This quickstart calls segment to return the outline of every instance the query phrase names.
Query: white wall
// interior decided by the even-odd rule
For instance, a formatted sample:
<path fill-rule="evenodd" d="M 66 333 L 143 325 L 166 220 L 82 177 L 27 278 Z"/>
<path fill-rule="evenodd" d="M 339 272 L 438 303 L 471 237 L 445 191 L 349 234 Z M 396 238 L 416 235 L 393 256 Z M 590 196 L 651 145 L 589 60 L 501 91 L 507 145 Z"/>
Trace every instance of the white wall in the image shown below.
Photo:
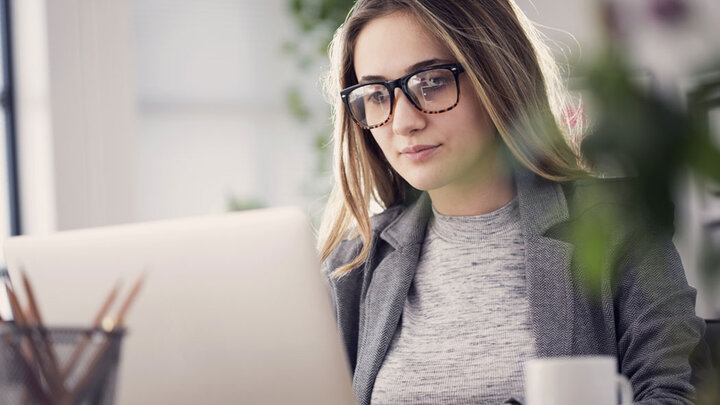
<path fill-rule="evenodd" d="M 99 2 L 82 0 L 26 0 L 14 6 L 16 62 L 18 97 L 18 124 L 24 232 L 33 233 L 226 211 L 228 196 L 257 199 L 268 205 L 313 205 L 318 195 L 304 187 L 316 177 L 312 133 L 289 116 L 285 104 L 285 88 L 299 77 L 312 94 L 313 108 L 325 118 L 327 108 L 322 102 L 316 74 L 298 74 L 293 61 L 280 51 L 284 41 L 292 38 L 293 31 L 284 0 L 256 2 L 236 0 L 151 0 Z"/>
<path fill-rule="evenodd" d="M 562 59 L 563 53 L 569 63 L 575 63 L 588 60 L 591 55 L 598 49 L 600 34 L 594 6 L 599 2 L 592 0 L 558 1 L 550 0 L 516 0 L 516 3 L 529 19 L 533 21 L 550 42 L 551 47 Z"/>
<path fill-rule="evenodd" d="M 229 196 L 247 199 L 258 199 L 268 205 L 309 204 L 301 185 L 313 174 L 312 138 L 305 128 L 290 117 L 285 105 L 285 92 L 288 84 L 297 74 L 292 60 L 281 52 L 282 43 L 292 38 L 292 23 L 286 14 L 287 0 L 276 0 L 259 2 L 218 0 L 135 0 L 134 17 L 139 115 L 138 120 L 138 171 L 135 183 L 136 218 L 141 220 L 202 214 L 227 210 Z M 311 82 L 310 90 L 318 92 L 311 100 L 320 101 L 315 76 L 305 76 L 303 80 Z"/>
<path fill-rule="evenodd" d="M 133 59 L 128 3 L 119 1 L 100 2 L 77 0 L 26 0 L 13 3 L 16 78 L 20 177 L 24 233 L 34 233 L 128 222 L 134 220 L 133 189 L 135 130 Z"/>

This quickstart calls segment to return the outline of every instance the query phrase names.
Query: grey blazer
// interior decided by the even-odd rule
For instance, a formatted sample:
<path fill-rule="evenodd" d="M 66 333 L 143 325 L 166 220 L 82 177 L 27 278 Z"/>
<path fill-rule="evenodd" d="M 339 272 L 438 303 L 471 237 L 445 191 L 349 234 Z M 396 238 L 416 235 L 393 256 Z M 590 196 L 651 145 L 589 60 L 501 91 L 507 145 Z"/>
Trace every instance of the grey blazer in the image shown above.
<path fill-rule="evenodd" d="M 623 241 L 630 242 L 630 249 L 623 250 L 620 272 L 616 279 L 602 278 L 600 299 L 592 299 L 579 288 L 573 273 L 579 269 L 573 260 L 573 246 L 561 237 L 563 226 L 603 208 L 609 202 L 596 200 L 596 194 L 611 196 L 623 185 L 619 181 L 591 180 L 563 183 L 551 182 L 522 169 L 514 174 L 526 247 L 526 277 L 532 327 L 538 357 L 601 354 L 616 356 L 620 372 L 631 380 L 637 404 L 665 404 L 692 403 L 694 389 L 690 382 L 691 368 L 687 359 L 704 334 L 704 322 L 694 314 L 695 290 L 688 286 L 680 259 L 669 237 L 658 237 L 653 245 L 643 251 L 632 245 L 633 236 L 628 232 L 619 228 L 614 236 L 619 250 Z M 395 206 L 372 218 L 373 231 L 369 258 L 341 280 L 327 279 L 338 322 L 353 376 L 353 386 L 359 405 L 369 405 L 374 383 L 402 314 L 403 307 L 417 264 L 432 206 L 426 193 L 409 206 Z M 361 248 L 361 238 L 343 241 L 322 265 L 325 275 L 354 258 Z"/>

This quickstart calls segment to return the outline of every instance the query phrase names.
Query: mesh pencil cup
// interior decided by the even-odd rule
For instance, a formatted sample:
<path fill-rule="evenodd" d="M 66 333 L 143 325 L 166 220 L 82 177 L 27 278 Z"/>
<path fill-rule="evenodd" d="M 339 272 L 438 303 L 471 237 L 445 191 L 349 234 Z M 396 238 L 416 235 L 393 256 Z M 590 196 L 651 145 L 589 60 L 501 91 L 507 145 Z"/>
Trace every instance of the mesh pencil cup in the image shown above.
<path fill-rule="evenodd" d="M 0 325 L 0 405 L 112 405 L 114 400 L 122 339 L 125 333 L 124 329 L 108 332 L 97 329 L 75 328 L 56 328 L 20 327 L 7 323 Z"/>

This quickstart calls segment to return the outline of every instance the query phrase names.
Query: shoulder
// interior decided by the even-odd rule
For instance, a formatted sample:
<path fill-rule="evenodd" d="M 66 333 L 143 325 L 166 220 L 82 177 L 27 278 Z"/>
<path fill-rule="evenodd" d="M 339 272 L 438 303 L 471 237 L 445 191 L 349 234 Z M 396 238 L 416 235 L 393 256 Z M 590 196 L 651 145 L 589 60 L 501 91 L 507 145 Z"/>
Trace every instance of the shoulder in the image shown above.
<path fill-rule="evenodd" d="M 640 193 L 640 188 L 635 178 L 586 178 L 559 183 L 565 198 L 567 213 L 566 219 L 555 226 L 549 231 L 549 235 L 568 241 L 579 236 L 602 233 L 606 238 L 610 238 L 613 244 L 623 244 L 639 235 L 648 235 L 652 234 L 665 237 L 672 233 L 672 229 L 666 229 L 659 223 L 655 212 L 651 212 Z"/>
<path fill-rule="evenodd" d="M 597 225 L 612 224 L 616 231 L 625 234 L 636 232 L 642 230 L 646 232 L 652 229 L 661 233 L 673 232 L 672 228 L 663 223 L 656 206 L 650 207 L 647 202 L 647 196 L 642 194 L 643 188 L 636 178 L 622 177 L 624 178 L 591 178 L 562 183 L 568 209 L 568 222 L 581 222 L 590 221 Z"/>
<path fill-rule="evenodd" d="M 349 231 L 346 236 L 331 253 L 323 263 L 323 270 L 327 275 L 337 268 L 351 261 L 357 256 L 364 246 L 362 238 L 355 232 Z M 373 235 L 380 233 L 406 210 L 408 206 L 400 205 L 395 205 L 371 217 L 371 223 Z"/>
<path fill-rule="evenodd" d="M 632 200 L 631 195 L 636 185 L 633 178 L 587 178 L 560 183 L 562 187 L 570 213 L 571 219 L 612 207 L 618 208 L 624 206 L 629 206 Z"/>
<path fill-rule="evenodd" d="M 562 184 L 567 201 L 569 215 L 566 222 L 552 230 L 555 235 L 576 245 L 576 255 L 586 261 L 587 266 L 600 268 L 591 262 L 602 255 L 605 265 L 628 266 L 624 270 L 642 270 L 644 282 L 657 276 L 661 268 L 665 269 L 664 277 L 669 277 L 668 273 L 677 273 L 679 277 L 683 272 L 672 238 L 674 233 L 673 220 L 674 208 L 670 199 L 666 207 L 658 200 L 657 205 L 645 194 L 647 189 L 634 178 L 614 178 L 610 179 L 585 179 Z M 650 269 L 648 274 L 641 268 L 644 266 Z M 685 283 L 678 277 L 679 283 Z"/>

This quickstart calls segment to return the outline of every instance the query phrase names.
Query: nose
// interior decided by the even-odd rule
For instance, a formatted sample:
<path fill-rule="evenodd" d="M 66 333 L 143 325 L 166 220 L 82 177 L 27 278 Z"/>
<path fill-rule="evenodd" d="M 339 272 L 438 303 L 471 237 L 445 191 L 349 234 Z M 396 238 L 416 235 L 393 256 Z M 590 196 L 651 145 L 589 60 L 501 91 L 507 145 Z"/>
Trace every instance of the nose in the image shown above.
<path fill-rule="evenodd" d="M 395 97 L 396 101 L 392 121 L 392 127 L 395 134 L 407 136 L 411 135 L 416 131 L 422 129 L 426 126 L 427 120 L 426 114 L 425 114 L 415 108 L 410 101 L 400 89 L 396 89 Z"/>

